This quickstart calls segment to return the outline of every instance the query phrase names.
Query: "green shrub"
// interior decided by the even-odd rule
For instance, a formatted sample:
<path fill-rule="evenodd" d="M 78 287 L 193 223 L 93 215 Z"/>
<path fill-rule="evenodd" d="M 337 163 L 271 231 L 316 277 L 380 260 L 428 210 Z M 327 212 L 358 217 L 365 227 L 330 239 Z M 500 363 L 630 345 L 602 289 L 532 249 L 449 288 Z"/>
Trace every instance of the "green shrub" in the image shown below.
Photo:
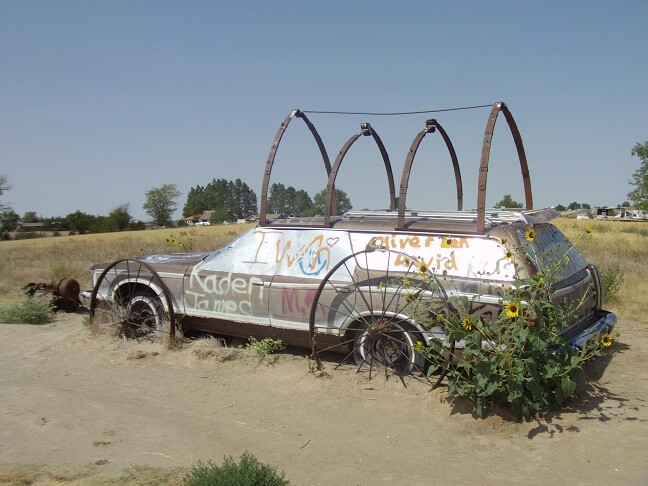
<path fill-rule="evenodd" d="M 623 282 L 624 275 L 618 262 L 605 265 L 600 265 L 598 269 L 600 278 L 603 297 L 606 302 L 611 302 L 616 301 L 618 292 Z"/>
<path fill-rule="evenodd" d="M 185 483 L 189 486 L 281 486 L 289 484 L 284 472 L 278 473 L 275 468 L 267 465 L 261 464 L 256 457 L 246 451 L 242 455 L 239 463 L 235 462 L 232 457 L 225 457 L 223 463 L 219 466 L 210 461 L 206 463 L 199 462 L 193 466 L 185 478 Z"/>
<path fill-rule="evenodd" d="M 250 350 L 264 357 L 268 355 L 285 349 L 285 344 L 281 340 L 277 339 L 273 339 L 268 337 L 258 341 L 255 337 L 250 337 L 246 346 L 246 349 Z"/>
<path fill-rule="evenodd" d="M 574 394 L 576 383 L 573 377 L 590 357 L 602 354 L 602 349 L 612 343 L 611 335 L 604 335 L 601 343 L 586 351 L 574 350 L 560 331 L 574 309 L 563 309 L 555 307 L 548 298 L 548 283 L 537 277 L 516 282 L 517 288 L 506 292 L 502 297 L 502 311 L 490 320 L 481 320 L 467 312 L 471 303 L 464 297 L 452 297 L 448 299 L 449 315 L 442 318 L 447 337 L 445 343 L 433 339 L 427 348 L 418 342 L 416 350 L 431 362 L 428 375 L 442 371 L 447 377 L 449 394 L 470 399 L 476 414 L 483 417 L 489 404 L 509 405 L 517 419 L 531 420 L 536 413 L 560 408 L 564 400 Z M 462 352 L 455 352 L 449 343 L 463 342 Z"/>
<path fill-rule="evenodd" d="M 497 404 L 509 407 L 517 419 L 530 420 L 539 412 L 559 409 L 566 398 L 574 394 L 576 386 L 575 375 L 582 370 L 584 363 L 593 356 L 598 356 L 612 344 L 612 335 L 604 334 L 599 342 L 589 343 L 587 350 L 573 349 L 562 330 L 580 314 L 579 308 L 587 303 L 590 293 L 578 301 L 567 304 L 555 304 L 551 299 L 553 284 L 560 278 L 562 267 L 570 263 L 568 256 L 558 259 L 544 255 L 545 267 L 531 278 L 517 278 L 511 287 L 500 289 L 499 309 L 491 315 L 476 316 L 471 310 L 475 304 L 456 291 L 445 300 L 442 310 L 430 309 L 430 328 L 440 324 L 445 329 L 445 339 L 433 339 L 427 344 L 416 342 L 416 351 L 429 362 L 428 375 L 439 372 L 448 379 L 448 394 L 454 397 L 462 397 L 471 400 L 475 414 L 483 417 L 489 404 Z M 612 270 L 615 284 L 619 284 L 620 269 Z M 530 241 L 536 236 L 533 232 L 524 237 Z M 431 280 L 430 286 L 439 285 L 438 280 Z"/>
<path fill-rule="evenodd" d="M 29 324 L 42 324 L 52 322 L 53 318 L 53 312 L 50 305 L 33 298 L 28 298 L 22 301 L 16 301 L 10 302 L 0 305 L 0 322 L 18 324 L 26 323 Z"/>

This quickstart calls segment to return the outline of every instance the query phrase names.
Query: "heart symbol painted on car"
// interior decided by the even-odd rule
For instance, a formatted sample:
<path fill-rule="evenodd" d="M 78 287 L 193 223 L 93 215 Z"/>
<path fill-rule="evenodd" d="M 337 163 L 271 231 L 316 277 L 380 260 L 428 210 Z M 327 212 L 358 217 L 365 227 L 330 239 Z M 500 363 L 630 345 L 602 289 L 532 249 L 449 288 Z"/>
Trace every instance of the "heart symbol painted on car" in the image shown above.
<path fill-rule="evenodd" d="M 333 247 L 334 246 L 338 243 L 340 238 L 338 237 L 330 237 L 332 238 L 327 238 L 326 242 L 329 247 Z"/>

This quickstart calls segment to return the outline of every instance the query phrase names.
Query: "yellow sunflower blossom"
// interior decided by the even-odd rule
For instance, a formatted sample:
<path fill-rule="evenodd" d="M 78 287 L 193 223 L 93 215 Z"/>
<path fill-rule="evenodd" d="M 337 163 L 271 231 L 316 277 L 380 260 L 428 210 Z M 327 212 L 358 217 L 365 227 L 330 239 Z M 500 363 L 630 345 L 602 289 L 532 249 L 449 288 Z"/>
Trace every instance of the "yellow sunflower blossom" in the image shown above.
<path fill-rule="evenodd" d="M 511 259 L 513 255 L 510 251 L 507 251 L 505 254 L 505 259 Z"/>
<path fill-rule="evenodd" d="M 414 347 L 415 351 L 419 353 L 423 353 L 424 349 L 424 345 L 421 341 L 417 341 Z"/>
<path fill-rule="evenodd" d="M 421 274 L 426 274 L 428 271 L 429 270 L 429 266 L 426 262 L 422 261 L 421 261 L 418 266 L 418 272 Z"/>
<path fill-rule="evenodd" d="M 611 334 L 607 333 L 601 336 L 601 342 L 602 346 L 606 348 L 610 347 L 613 343 L 613 338 Z"/>
<path fill-rule="evenodd" d="M 463 318 L 461 322 L 461 325 L 465 330 L 470 331 L 471 331 L 473 326 L 472 321 L 468 318 Z"/>
<path fill-rule="evenodd" d="M 529 228 L 525 233 L 525 239 L 529 241 L 533 241 L 535 238 L 535 232 L 534 228 Z"/>
<path fill-rule="evenodd" d="M 411 303 L 415 300 L 415 296 L 412 294 L 408 294 L 405 299 L 407 303 Z"/>
<path fill-rule="evenodd" d="M 593 232 L 593 228 L 591 227 L 587 227 L 585 230 L 587 234 L 591 234 Z"/>
<path fill-rule="evenodd" d="M 503 237 L 502 236 L 499 240 L 499 242 L 503 245 L 505 245 L 507 242 L 508 241 L 507 238 Z"/>
<path fill-rule="evenodd" d="M 451 238 L 447 236 L 442 238 L 441 247 L 444 248 L 451 248 L 452 246 L 452 238 Z"/>
<path fill-rule="evenodd" d="M 504 310 L 506 314 L 507 317 L 512 319 L 518 317 L 520 313 L 520 307 L 518 303 L 513 301 L 514 302 L 509 302 L 504 305 Z"/>

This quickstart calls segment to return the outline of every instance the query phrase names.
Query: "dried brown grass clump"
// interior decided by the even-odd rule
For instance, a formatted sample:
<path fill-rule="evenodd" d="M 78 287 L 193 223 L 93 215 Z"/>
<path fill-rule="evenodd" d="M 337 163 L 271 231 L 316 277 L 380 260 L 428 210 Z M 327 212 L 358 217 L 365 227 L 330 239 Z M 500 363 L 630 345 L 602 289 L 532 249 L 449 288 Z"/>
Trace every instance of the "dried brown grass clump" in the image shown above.
<path fill-rule="evenodd" d="M 191 348 L 191 353 L 200 360 L 213 359 L 219 362 L 224 362 L 239 359 L 245 356 L 245 351 L 239 348 L 228 347 L 223 339 L 216 338 L 211 336 L 207 336 L 196 340 L 191 341 L 189 345 Z"/>

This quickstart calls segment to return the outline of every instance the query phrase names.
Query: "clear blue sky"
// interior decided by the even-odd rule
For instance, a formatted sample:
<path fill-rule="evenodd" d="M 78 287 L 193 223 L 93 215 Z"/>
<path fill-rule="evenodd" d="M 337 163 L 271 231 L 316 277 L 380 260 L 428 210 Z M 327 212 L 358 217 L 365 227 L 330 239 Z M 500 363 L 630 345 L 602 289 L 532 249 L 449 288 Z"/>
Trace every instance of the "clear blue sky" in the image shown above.
<path fill-rule="evenodd" d="M 260 196 L 264 166 L 275 131 L 291 109 L 378 112 L 409 111 L 507 102 L 520 128 L 529 160 L 536 207 L 583 202 L 595 205 L 616 205 L 627 199 L 630 177 L 640 161 L 629 153 L 636 142 L 648 141 L 648 1 L 441 2 L 437 1 L 274 1 L 0 1 L 0 170 L 14 187 L 1 197 L 19 213 L 35 211 L 42 216 L 61 216 L 79 210 L 100 216 L 127 202 L 133 216 L 144 219 L 145 190 L 172 182 L 180 189 L 178 218 L 189 188 L 215 178 L 242 179 Z M 360 122 L 370 121 L 389 150 L 397 183 L 410 143 L 427 118 L 435 115 L 452 138 L 462 167 L 466 208 L 476 206 L 476 183 L 483 133 L 489 109 L 399 117 L 309 115 L 325 141 L 332 161 L 347 138 L 358 130 Z M 438 134 L 426 138 L 416 158 L 407 206 L 425 209 L 453 209 L 454 184 L 448 156 Z M 306 190 L 312 195 L 324 187 L 326 180 L 316 148 L 305 127 L 298 120 L 289 128 L 278 154 L 272 180 Z M 348 193 L 356 209 L 386 207 L 387 183 L 376 148 L 364 138 L 348 152 L 337 185 Z M 512 139 L 502 116 L 495 129 L 487 202 L 491 206 L 507 192 L 522 202 L 522 184 Z"/>

